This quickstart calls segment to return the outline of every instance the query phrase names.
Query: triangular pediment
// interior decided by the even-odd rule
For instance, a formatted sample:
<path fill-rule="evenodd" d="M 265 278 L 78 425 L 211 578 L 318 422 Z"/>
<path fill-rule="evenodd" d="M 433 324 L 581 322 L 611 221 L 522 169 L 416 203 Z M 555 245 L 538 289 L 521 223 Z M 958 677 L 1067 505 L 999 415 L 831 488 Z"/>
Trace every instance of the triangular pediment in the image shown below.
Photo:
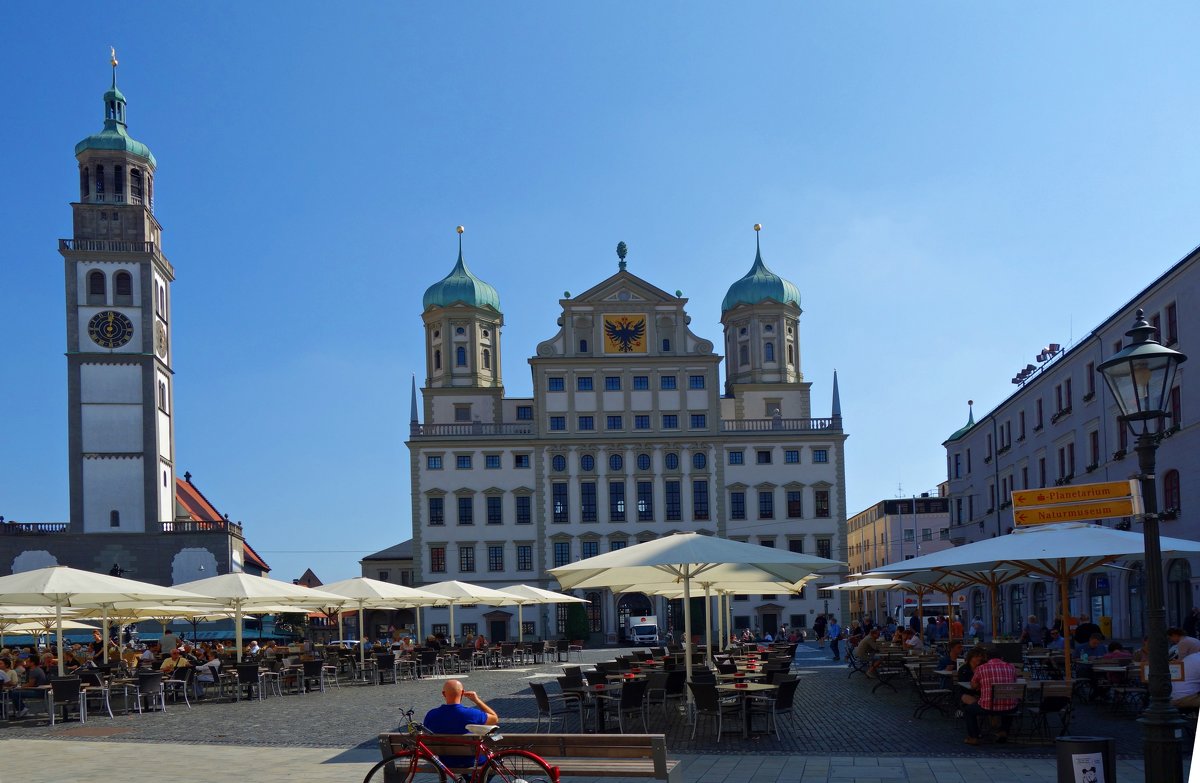
<path fill-rule="evenodd" d="M 626 270 L 622 270 L 570 300 L 574 303 L 614 303 L 629 302 L 681 304 L 686 301 L 642 279 Z"/>

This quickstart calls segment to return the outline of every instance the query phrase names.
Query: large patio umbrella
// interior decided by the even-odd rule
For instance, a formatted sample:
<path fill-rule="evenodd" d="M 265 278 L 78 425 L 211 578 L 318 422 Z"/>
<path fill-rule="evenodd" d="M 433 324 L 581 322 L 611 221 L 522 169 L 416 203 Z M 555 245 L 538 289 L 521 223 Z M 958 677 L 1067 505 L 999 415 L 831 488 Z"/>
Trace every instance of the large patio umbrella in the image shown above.
<path fill-rule="evenodd" d="M 1143 534 L 1075 522 L 1017 529 L 1013 533 L 960 546 L 875 569 L 871 576 L 891 576 L 927 580 L 926 574 L 935 573 L 976 581 L 992 577 L 1008 581 L 1026 575 L 1036 575 L 1056 580 L 1060 591 L 1060 604 L 1064 633 L 1069 626 L 1068 607 L 1068 586 L 1072 578 L 1120 559 L 1145 555 Z M 1162 554 L 1200 552 L 1200 541 L 1161 537 Z M 1065 656 L 1066 676 L 1070 677 L 1070 654 Z"/>
<path fill-rule="evenodd" d="M 566 594 L 547 590 L 523 584 L 515 584 L 498 590 L 515 597 L 510 603 L 515 603 L 518 609 L 518 640 L 523 641 L 523 605 L 557 604 L 562 603 L 590 603 L 586 600 Z"/>
<path fill-rule="evenodd" d="M 46 604 L 54 609 L 57 627 L 57 651 L 59 675 L 64 676 L 62 631 L 61 626 L 64 609 L 82 607 L 112 609 L 124 603 L 165 602 L 204 602 L 204 597 L 183 590 L 62 566 L 53 566 L 0 577 L 0 604 Z"/>
<path fill-rule="evenodd" d="M 454 619 L 454 606 L 459 605 L 477 604 L 506 605 L 515 603 L 516 599 L 513 595 L 497 590 L 455 580 L 446 581 L 422 586 L 420 590 L 438 595 L 437 605 L 447 604 L 449 609 L 450 643 L 455 644 Z"/>
<path fill-rule="evenodd" d="M 10 605 L 0 605 L 0 648 L 4 648 L 4 637 L 9 628 L 21 624 L 30 620 L 48 617 L 52 619 L 55 615 L 54 607 L 42 606 Z"/>
<path fill-rule="evenodd" d="M 626 589 L 634 589 L 638 586 L 674 582 L 682 587 L 687 677 L 692 677 L 691 601 L 691 591 L 694 584 L 707 583 L 706 591 L 723 582 L 733 583 L 763 581 L 794 583 L 815 572 L 844 565 L 838 562 L 810 555 L 693 533 L 678 533 L 551 569 L 563 589 L 622 586 Z"/>
<path fill-rule="evenodd" d="M 217 604 L 233 612 L 235 620 L 235 634 L 238 662 L 242 660 L 243 616 L 247 611 L 276 610 L 280 607 L 295 609 L 316 608 L 345 600 L 341 597 L 324 591 L 258 576 L 253 576 L 242 573 L 228 573 L 179 585 L 180 589 L 211 599 Z"/>
<path fill-rule="evenodd" d="M 365 661 L 365 642 L 364 608 L 400 608 L 427 605 L 444 600 L 442 596 L 422 590 L 364 577 L 355 577 L 320 586 L 322 591 L 344 597 L 343 605 L 357 608 L 360 633 L 364 638 L 358 645 L 360 654 L 360 664 Z M 339 611 L 339 639 L 341 629 Z"/>

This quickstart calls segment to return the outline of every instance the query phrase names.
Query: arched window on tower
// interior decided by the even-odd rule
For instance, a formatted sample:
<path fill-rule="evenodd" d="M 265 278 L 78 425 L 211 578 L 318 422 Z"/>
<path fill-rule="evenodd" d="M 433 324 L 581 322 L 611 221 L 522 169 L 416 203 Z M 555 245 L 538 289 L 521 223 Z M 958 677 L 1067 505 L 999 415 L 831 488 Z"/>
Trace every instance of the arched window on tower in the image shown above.
<path fill-rule="evenodd" d="M 132 275 L 127 271 L 117 271 L 114 277 L 114 304 L 121 305 L 133 305 L 132 288 Z"/>
<path fill-rule="evenodd" d="M 103 272 L 99 270 L 93 270 L 88 274 L 87 281 L 87 304 L 92 305 L 103 305 L 107 303 L 106 298 L 106 278 Z"/>
<path fill-rule="evenodd" d="M 131 202 L 135 204 L 141 204 L 143 197 L 143 177 L 141 169 L 133 167 L 130 171 L 130 188 Z"/>
<path fill-rule="evenodd" d="M 90 178 L 89 177 L 89 170 L 87 166 L 80 166 L 80 197 L 81 201 L 86 201 L 89 195 Z"/>
<path fill-rule="evenodd" d="M 120 527 L 120 515 L 119 511 L 114 509 L 110 511 L 110 527 Z"/>
<path fill-rule="evenodd" d="M 775 356 L 774 343 L 769 341 L 764 344 L 764 361 L 769 362 L 775 362 Z"/>
<path fill-rule="evenodd" d="M 739 365 L 744 366 L 749 365 L 749 355 L 748 346 L 744 344 L 739 346 Z"/>
<path fill-rule="evenodd" d="M 441 350 L 435 350 L 434 355 L 434 370 L 440 370 L 442 361 L 441 356 Z"/>
<path fill-rule="evenodd" d="M 484 349 L 482 352 L 482 365 L 484 369 L 491 369 L 491 357 L 490 350 Z"/>
<path fill-rule="evenodd" d="M 116 201 L 120 202 L 124 201 L 124 192 L 125 188 L 124 173 L 124 167 L 119 165 L 114 165 L 114 196 Z"/>
<path fill-rule="evenodd" d="M 794 358 L 794 346 L 789 344 L 787 347 L 787 362 L 789 366 L 794 366 L 795 363 Z"/>
<path fill-rule="evenodd" d="M 102 197 L 105 191 L 104 184 L 104 167 L 101 165 L 97 165 L 95 171 L 95 192 L 97 195 Z M 103 200 L 101 198 L 97 200 Z"/>
<path fill-rule="evenodd" d="M 588 341 L 582 338 L 579 342 L 579 353 L 588 353 Z"/>
<path fill-rule="evenodd" d="M 467 356 L 465 347 L 460 346 L 456 348 L 456 366 L 463 367 L 467 367 Z"/>

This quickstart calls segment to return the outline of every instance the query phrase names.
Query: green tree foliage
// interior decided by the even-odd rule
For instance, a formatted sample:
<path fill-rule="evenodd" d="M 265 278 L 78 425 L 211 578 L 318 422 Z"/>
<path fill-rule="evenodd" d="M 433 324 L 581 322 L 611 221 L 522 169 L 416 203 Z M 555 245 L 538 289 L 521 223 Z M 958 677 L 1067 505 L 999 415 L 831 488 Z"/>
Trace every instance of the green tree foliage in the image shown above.
<path fill-rule="evenodd" d="M 587 639 L 590 633 L 590 624 L 583 604 L 573 603 L 567 606 L 567 613 L 565 627 L 565 634 L 567 638 L 572 640 L 581 639 Z"/>

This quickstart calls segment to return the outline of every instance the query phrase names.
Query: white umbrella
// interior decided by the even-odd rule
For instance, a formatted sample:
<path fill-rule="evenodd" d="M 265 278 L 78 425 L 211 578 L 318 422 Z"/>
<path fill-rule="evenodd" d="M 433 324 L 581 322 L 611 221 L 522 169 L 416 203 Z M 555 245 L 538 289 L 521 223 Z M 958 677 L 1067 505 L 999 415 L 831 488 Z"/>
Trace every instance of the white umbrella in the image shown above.
<path fill-rule="evenodd" d="M 228 573 L 183 584 L 180 588 L 214 600 L 220 605 L 233 611 L 235 620 L 235 639 L 239 663 L 242 656 L 242 615 L 248 611 L 274 610 L 279 607 L 298 608 L 317 608 L 344 601 L 341 596 L 315 589 L 243 573 Z"/>
<path fill-rule="evenodd" d="M 365 661 L 365 639 L 364 608 L 390 608 L 415 607 L 423 604 L 428 605 L 444 600 L 442 596 L 422 590 L 364 577 L 355 577 L 320 586 L 322 591 L 344 597 L 344 605 L 356 606 L 358 613 L 360 634 L 363 638 L 358 646 L 360 654 L 360 664 Z"/>
<path fill-rule="evenodd" d="M 64 674 L 61 624 L 65 608 L 76 607 L 115 608 L 118 604 L 155 601 L 204 602 L 204 597 L 183 590 L 62 566 L 54 566 L 0 577 L 0 604 L 47 604 L 53 607 L 59 628 L 57 634 L 57 648 L 60 677 Z"/>
<path fill-rule="evenodd" d="M 455 580 L 446 581 L 422 586 L 421 590 L 438 595 L 437 605 L 449 604 L 450 643 L 455 644 L 454 619 L 454 606 L 459 605 L 475 604 L 482 603 L 492 605 L 508 605 L 516 602 L 516 597 L 501 591 Z"/>
<path fill-rule="evenodd" d="M 878 568 L 871 573 L 875 576 L 890 576 L 927 580 L 929 574 L 940 574 L 965 580 L 980 581 L 997 577 L 1007 581 L 1032 573 L 1058 581 L 1064 633 L 1069 626 L 1067 593 L 1070 579 L 1119 559 L 1145 555 L 1143 534 L 1095 525 L 1068 523 L 1016 529 L 1013 533 L 960 546 Z M 1162 554 L 1200 552 L 1200 541 L 1161 537 Z M 1066 655 L 1066 677 L 1070 677 L 1070 656 Z"/>
<path fill-rule="evenodd" d="M 810 555 L 693 533 L 679 533 L 603 554 L 549 570 L 565 589 L 621 585 L 631 589 L 637 586 L 676 582 L 682 587 L 687 677 L 691 680 L 691 590 L 693 583 L 706 584 L 706 591 L 723 582 L 730 583 L 764 581 L 794 583 L 815 572 L 843 565 L 838 562 Z"/>
<path fill-rule="evenodd" d="M 518 609 L 518 641 L 523 641 L 523 605 L 533 605 L 567 603 L 590 603 L 586 600 L 566 594 L 547 590 L 523 584 L 515 584 L 500 589 L 500 591 L 511 595 L 515 597 L 511 603 L 515 603 Z"/>

